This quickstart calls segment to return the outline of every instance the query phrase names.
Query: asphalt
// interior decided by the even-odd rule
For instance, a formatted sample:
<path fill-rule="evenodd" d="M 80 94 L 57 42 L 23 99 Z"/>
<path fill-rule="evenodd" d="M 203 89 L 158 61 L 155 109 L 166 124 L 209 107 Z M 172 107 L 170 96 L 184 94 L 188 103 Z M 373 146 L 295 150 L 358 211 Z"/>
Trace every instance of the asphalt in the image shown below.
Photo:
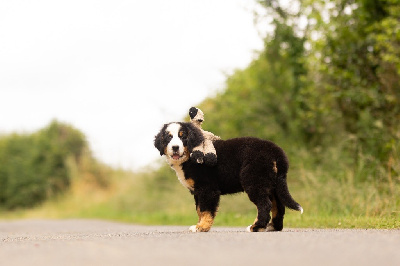
<path fill-rule="evenodd" d="M 161 265 L 265 265 L 317 265 L 321 266 L 338 265 L 374 265 L 400 265 L 400 230 L 306 229 L 285 229 L 281 232 L 247 233 L 244 228 L 231 228 L 213 227 L 209 233 L 192 233 L 188 231 L 189 226 L 143 226 L 94 220 L 22 220 L 18 221 L 0 221 L 0 265 Z"/>

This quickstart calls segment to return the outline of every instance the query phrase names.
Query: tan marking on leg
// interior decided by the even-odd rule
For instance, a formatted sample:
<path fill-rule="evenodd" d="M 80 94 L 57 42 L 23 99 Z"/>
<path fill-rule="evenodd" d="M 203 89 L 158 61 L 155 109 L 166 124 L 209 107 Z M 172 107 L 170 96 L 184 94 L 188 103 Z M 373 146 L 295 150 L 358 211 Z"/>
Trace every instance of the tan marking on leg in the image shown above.
<path fill-rule="evenodd" d="M 194 181 L 192 178 L 188 178 L 187 180 L 186 178 L 186 183 L 187 183 L 189 187 L 193 189 L 194 187 L 195 182 Z"/>
<path fill-rule="evenodd" d="M 258 217 L 256 217 L 253 223 L 253 225 L 258 221 Z"/>
<path fill-rule="evenodd" d="M 272 200 L 271 199 L 272 204 L 272 208 L 271 211 L 272 215 L 271 220 L 267 226 L 267 231 L 276 231 L 273 224 L 273 219 L 277 216 L 278 212 L 278 210 L 276 200 L 274 196 Z"/>
<path fill-rule="evenodd" d="M 255 224 L 253 224 L 254 225 L 251 225 L 250 230 L 251 232 L 255 232 L 254 231 Z M 260 228 L 259 227 L 258 232 L 264 232 L 267 230 L 264 228 Z"/>
<path fill-rule="evenodd" d="M 196 208 L 196 209 L 199 219 L 198 218 L 198 223 L 200 223 L 201 217 L 202 217 L 199 206 Z"/>
<path fill-rule="evenodd" d="M 211 212 L 206 211 L 204 212 L 200 212 L 200 220 L 196 227 L 199 232 L 208 232 L 210 229 L 213 223 L 214 217 L 211 213 Z"/>
<path fill-rule="evenodd" d="M 276 174 L 278 171 L 276 161 L 274 161 L 273 164 L 273 170 Z"/>
<path fill-rule="evenodd" d="M 272 219 L 276 217 L 278 213 L 277 202 L 276 204 L 275 196 L 272 200 L 272 210 L 271 208 L 272 215 Z"/>
<path fill-rule="evenodd" d="M 258 218 L 258 212 L 257 215 L 253 223 L 250 227 L 250 232 L 253 232 L 256 222 L 257 224 Z M 263 232 L 266 230 L 263 228 L 258 229 L 259 232 Z"/>

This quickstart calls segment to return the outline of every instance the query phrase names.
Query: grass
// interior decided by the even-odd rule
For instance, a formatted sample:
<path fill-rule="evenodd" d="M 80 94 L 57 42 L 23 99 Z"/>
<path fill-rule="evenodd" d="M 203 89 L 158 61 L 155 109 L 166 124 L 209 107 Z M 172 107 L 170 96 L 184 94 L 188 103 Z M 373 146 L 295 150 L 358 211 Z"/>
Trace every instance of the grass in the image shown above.
<path fill-rule="evenodd" d="M 53 219 L 66 218 L 93 218 L 141 224 L 176 225 L 191 225 L 198 221 L 192 196 L 178 181 L 174 172 L 160 161 L 160 167 L 156 169 L 146 169 L 139 173 L 135 173 L 119 170 L 100 171 L 102 179 L 96 178 L 95 171 L 80 173 L 78 167 L 71 167 L 73 175 L 71 187 L 69 191 L 39 205 L 34 208 L 10 211 L 0 210 L 0 219 L 49 218 Z M 321 158 L 324 163 L 318 164 L 311 160 L 312 156 L 306 151 L 299 150 L 297 154 L 301 161 L 292 160 L 288 178 L 288 185 L 292 195 L 302 206 L 304 210 L 304 215 L 287 209 L 284 222 L 284 227 L 321 228 L 381 228 L 385 229 L 400 228 L 400 178 L 396 173 L 400 172 L 397 168 L 386 177 L 383 173 L 379 178 L 373 178 L 365 171 L 354 171 L 343 165 L 337 165 L 341 158 L 338 153 L 326 153 L 328 158 Z M 215 220 L 215 226 L 238 226 L 243 227 L 252 223 L 256 215 L 256 208 L 248 199 L 246 194 L 241 193 L 221 197 L 219 212 Z M 360 175 L 365 181 L 360 182 Z"/>
<path fill-rule="evenodd" d="M 192 196 L 181 186 L 172 170 L 166 167 L 156 171 L 152 170 L 137 174 L 121 171 L 114 171 L 111 176 L 107 187 L 99 187 L 84 179 L 75 178 L 70 191 L 32 209 L 0 212 L 0 218 L 5 219 L 46 218 L 54 219 L 69 218 L 91 218 L 140 224 L 161 225 L 191 225 L 198 221 Z M 321 182 L 315 176 L 322 173 L 310 173 L 301 168 L 293 172 L 299 177 L 297 181 L 289 180 L 289 187 L 294 198 L 301 203 L 305 211 L 302 215 L 297 211 L 286 210 L 284 224 L 286 228 L 371 228 L 387 229 L 400 228 L 399 209 L 399 196 L 390 194 L 391 189 L 377 188 L 368 184 L 355 186 L 348 183 L 352 180 Z M 221 197 L 220 209 L 215 221 L 215 226 L 235 226 L 244 227 L 252 223 L 256 215 L 256 209 L 243 192 L 238 194 Z M 395 191 L 399 191 L 400 187 L 395 187 Z"/>
<path fill-rule="evenodd" d="M 74 208 L 73 211 L 62 211 L 46 204 L 48 206 L 42 206 L 30 211 L 19 211 L 6 213 L 1 217 L 4 219 L 66 219 L 75 218 L 102 219 L 112 221 L 146 225 L 182 225 L 189 226 L 196 223 L 197 219 L 197 215 L 194 209 L 181 212 L 167 212 L 159 210 L 145 212 L 141 211 L 123 212 L 110 207 L 109 204 L 99 204 L 86 209 L 84 208 Z M 348 228 L 371 229 L 400 229 L 400 223 L 399 217 L 395 215 L 387 217 L 346 216 L 334 215 L 309 214 L 305 213 L 302 215 L 296 212 L 288 211 L 285 217 L 284 224 L 284 228 Z M 244 214 L 230 211 L 224 212 L 221 210 L 216 217 L 214 226 L 226 226 L 245 227 L 253 222 L 257 212 Z"/>

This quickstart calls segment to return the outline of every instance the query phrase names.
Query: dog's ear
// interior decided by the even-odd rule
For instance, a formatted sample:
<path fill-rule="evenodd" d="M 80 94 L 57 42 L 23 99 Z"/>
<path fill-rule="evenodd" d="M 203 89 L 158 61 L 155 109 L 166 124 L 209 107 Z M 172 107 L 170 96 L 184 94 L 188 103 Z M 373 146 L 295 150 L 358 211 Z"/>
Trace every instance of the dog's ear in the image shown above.
<path fill-rule="evenodd" d="M 159 151 L 161 156 L 164 155 L 163 139 L 164 131 L 166 128 L 167 124 L 165 124 L 158 134 L 155 137 L 154 141 L 154 145 Z"/>
<path fill-rule="evenodd" d="M 201 130 L 196 127 L 191 123 L 186 123 L 186 125 L 188 129 L 188 137 L 187 146 L 190 153 L 192 152 L 194 148 L 198 146 L 204 141 L 204 137 L 201 131 Z"/>

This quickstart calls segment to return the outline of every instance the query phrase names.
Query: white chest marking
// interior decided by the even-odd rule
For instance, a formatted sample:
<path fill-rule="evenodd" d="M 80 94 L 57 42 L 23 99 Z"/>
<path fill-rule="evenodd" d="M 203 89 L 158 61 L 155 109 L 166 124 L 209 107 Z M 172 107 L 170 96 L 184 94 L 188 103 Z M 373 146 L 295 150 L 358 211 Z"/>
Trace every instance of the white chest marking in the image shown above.
<path fill-rule="evenodd" d="M 178 179 L 184 187 L 185 187 L 193 191 L 193 187 L 191 187 L 189 183 L 186 181 L 184 172 L 181 165 L 173 164 L 172 163 L 171 168 L 176 172 Z"/>

